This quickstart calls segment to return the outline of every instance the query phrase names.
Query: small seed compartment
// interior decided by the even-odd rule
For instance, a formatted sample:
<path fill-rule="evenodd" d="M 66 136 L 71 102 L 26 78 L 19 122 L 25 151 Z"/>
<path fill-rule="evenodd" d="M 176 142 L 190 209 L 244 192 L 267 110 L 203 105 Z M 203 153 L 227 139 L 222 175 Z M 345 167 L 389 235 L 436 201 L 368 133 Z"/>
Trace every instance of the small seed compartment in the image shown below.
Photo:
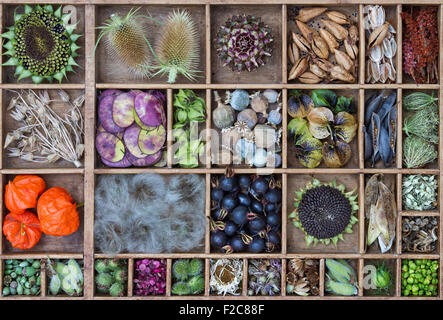
<path fill-rule="evenodd" d="M 202 252 L 204 248 L 205 231 L 207 223 L 205 212 L 205 176 L 195 174 L 165 175 L 145 173 L 137 174 L 98 175 L 96 181 L 95 200 L 94 242 L 96 251 L 111 255 L 122 253 L 148 253 L 152 254 L 167 253 Z"/>
<path fill-rule="evenodd" d="M 76 297 L 83 296 L 84 292 L 84 271 L 83 260 L 67 259 L 48 259 L 44 260 L 46 269 L 46 285 L 47 295 L 50 296 Z"/>
<path fill-rule="evenodd" d="M 281 295 L 281 284 L 282 286 L 281 275 L 282 261 L 279 259 L 248 259 L 248 296 L 276 296 Z"/>
<path fill-rule="evenodd" d="M 52 90 L 43 89 L 39 90 L 3 90 L 3 104 L 2 111 L 4 120 L 3 125 L 3 168 L 12 169 L 68 168 L 79 168 L 84 167 L 84 160 L 85 138 L 84 134 L 85 126 L 85 96 L 83 90 Z"/>
<path fill-rule="evenodd" d="M 357 259 L 325 259 L 325 294 L 329 296 L 354 296 L 358 295 L 359 287 L 360 287 L 359 280 L 359 274 L 360 270 L 358 268 L 359 264 Z"/>
<path fill-rule="evenodd" d="M 286 295 L 311 296 L 316 296 L 320 295 L 319 285 L 320 283 L 320 261 L 317 259 L 312 259 L 295 258 L 286 260 Z"/>
<path fill-rule="evenodd" d="M 397 223 L 401 207 L 397 203 L 396 182 L 396 175 L 381 174 L 365 175 L 365 184 L 364 197 L 365 205 L 364 209 L 365 215 L 365 245 L 367 253 L 395 253 L 397 241 Z"/>
<path fill-rule="evenodd" d="M 190 295 L 203 295 L 205 288 L 205 261 L 202 259 L 175 259 L 172 264 L 172 278 L 173 280 L 171 289 L 171 293 L 175 295 L 183 296 Z"/>
<path fill-rule="evenodd" d="M 133 281 L 133 296 L 161 296 L 166 294 L 167 276 L 167 264 L 166 259 L 154 259 L 147 258 L 143 259 L 134 260 Z"/>
<path fill-rule="evenodd" d="M 359 57 L 359 35 L 358 6 L 324 7 L 309 7 L 289 6 L 288 11 L 288 24 L 287 28 L 288 34 L 288 80 L 306 84 L 313 84 L 333 82 L 348 83 L 358 83 Z"/>
<path fill-rule="evenodd" d="M 282 49 L 282 11 L 280 6 L 274 5 L 262 5 L 258 7 L 254 5 L 220 5 L 211 8 L 211 21 L 210 25 L 211 37 L 211 82 L 219 84 L 224 83 L 267 83 L 271 84 L 282 83 L 282 67 L 281 63 Z"/>
<path fill-rule="evenodd" d="M 422 254 L 439 253 L 439 226 L 438 217 L 434 216 L 407 216 L 402 218 L 402 252 L 405 253 Z"/>
<path fill-rule="evenodd" d="M 85 68 L 85 11 L 84 6 L 67 4 L 57 5 L 11 5 L 3 5 L 3 17 L 2 22 L 3 32 L 9 32 L 5 36 L 3 43 L 5 57 L 3 61 L 5 63 L 2 67 L 2 83 L 38 84 L 43 83 L 60 82 L 72 84 L 84 84 Z M 25 18 L 30 20 L 32 24 L 25 23 Z"/>
<path fill-rule="evenodd" d="M 439 117 L 440 113 L 438 105 L 439 97 L 439 92 L 436 90 L 404 90 L 402 96 L 402 122 L 403 168 L 414 168 L 435 169 L 439 167 L 439 154 L 438 152 L 440 143 L 439 132 L 440 124 Z"/>
<path fill-rule="evenodd" d="M 96 63 L 102 67 L 96 69 L 96 83 L 165 83 L 190 83 L 194 82 L 205 83 L 206 60 L 205 41 L 205 7 L 201 5 L 185 6 L 187 5 L 141 5 L 133 7 L 127 5 L 117 6 L 96 6 L 96 26 L 104 26 L 108 24 L 107 28 L 96 30 L 96 40 L 100 35 L 102 31 L 106 31 L 95 52 Z M 145 40 L 148 40 L 155 52 L 154 56 Z M 152 19 L 145 16 L 156 17 Z"/>
<path fill-rule="evenodd" d="M 127 296 L 127 292 L 128 272 L 128 264 L 126 259 L 119 259 L 116 258 L 112 259 L 96 259 L 94 263 L 95 275 L 94 279 L 95 283 L 95 292 L 96 296 L 103 296 L 122 297 Z"/>
<path fill-rule="evenodd" d="M 279 168 L 282 164 L 282 107 L 281 91 L 271 89 L 263 90 L 252 90 L 237 89 L 233 90 L 213 90 L 212 113 L 211 151 L 212 163 L 214 167 L 223 167 L 231 165 L 235 167 Z"/>
<path fill-rule="evenodd" d="M 303 168 L 337 168 L 341 167 L 348 168 L 358 168 L 359 155 L 358 140 L 358 90 L 337 90 L 317 89 L 315 90 L 288 90 L 288 97 L 288 149 L 288 167 Z"/>
<path fill-rule="evenodd" d="M 128 90 L 108 89 L 98 92 L 98 99 L 96 107 L 97 118 L 95 142 L 96 156 L 96 166 L 100 168 L 112 167 L 116 168 L 137 167 L 166 167 L 167 157 L 166 144 L 168 127 L 167 120 L 166 91 L 158 90 Z"/>
<path fill-rule="evenodd" d="M 438 214 L 439 210 L 439 178 L 435 175 L 413 174 L 402 175 L 402 201 L 403 211 L 422 213 L 429 212 L 429 213 Z"/>
<path fill-rule="evenodd" d="M 288 221 L 287 227 L 287 249 L 289 253 L 326 252 L 354 253 L 358 252 L 359 244 L 359 209 L 358 200 L 359 180 L 357 175 L 333 175 L 323 174 L 309 175 L 295 174 L 288 177 L 287 196 Z"/>
<path fill-rule="evenodd" d="M 403 259 L 401 268 L 402 274 L 401 279 L 401 292 L 402 296 L 425 296 L 427 297 L 438 296 L 439 280 L 438 274 L 440 269 L 439 260 L 431 259 Z"/>
<path fill-rule="evenodd" d="M 241 259 L 230 259 L 225 258 L 221 259 L 210 259 L 210 294 L 213 295 L 225 296 L 226 295 L 238 295 L 242 294 L 244 272 L 248 272 L 244 268 L 244 261 Z"/>
<path fill-rule="evenodd" d="M 397 161 L 397 155 L 398 151 L 397 144 L 398 127 L 399 129 L 398 90 L 365 90 L 364 119 L 364 125 L 362 129 L 364 142 L 364 153 L 365 167 L 370 168 L 394 168 L 402 166 Z"/>
<path fill-rule="evenodd" d="M 16 259 L 8 259 L 1 261 L 3 262 L 2 295 L 3 297 L 14 296 L 40 296 L 41 292 L 41 265 L 39 259 L 28 259 L 24 260 Z"/>
<path fill-rule="evenodd" d="M 77 174 L 56 174 L 22 175 L 3 175 L 3 189 L 8 198 L 17 197 L 13 200 L 5 200 L 3 208 L 3 253 L 19 255 L 30 252 L 35 253 L 82 253 L 84 248 L 84 194 L 83 175 Z M 16 234 L 19 230 L 24 228 L 27 237 L 23 239 Z M 23 214 L 17 213 L 17 209 L 26 207 Z M 24 201 L 23 195 L 29 197 Z M 16 211 L 11 214 L 11 210 Z M 12 184 L 9 188 L 8 183 Z"/>
<path fill-rule="evenodd" d="M 395 296 L 396 292 L 396 285 L 397 265 L 396 260 L 390 259 L 364 259 L 363 280 L 363 289 L 364 296 L 377 296 L 381 297 L 390 296 Z"/>
<path fill-rule="evenodd" d="M 281 251 L 281 210 L 282 200 L 281 177 L 274 175 L 266 175 L 260 176 L 243 174 L 235 176 L 229 169 L 226 175 L 212 176 L 211 183 L 211 207 L 210 228 L 211 232 L 210 239 L 211 246 L 214 251 L 227 253 L 240 252 L 260 253 L 265 252 L 271 253 Z"/>

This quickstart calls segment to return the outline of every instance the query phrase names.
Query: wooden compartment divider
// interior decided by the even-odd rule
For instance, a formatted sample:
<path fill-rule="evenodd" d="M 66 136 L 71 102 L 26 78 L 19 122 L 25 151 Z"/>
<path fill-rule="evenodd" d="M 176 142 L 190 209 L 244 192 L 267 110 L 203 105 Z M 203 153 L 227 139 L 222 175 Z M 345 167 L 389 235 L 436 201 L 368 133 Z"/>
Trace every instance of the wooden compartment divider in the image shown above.
<path fill-rule="evenodd" d="M 211 175 L 224 173 L 225 169 L 213 166 L 210 160 L 195 169 L 184 169 L 173 166 L 173 96 L 176 89 L 190 89 L 202 91 L 206 101 L 207 118 L 204 124 L 206 143 L 206 160 L 211 158 L 212 90 L 247 89 L 251 90 L 274 89 L 281 91 L 282 111 L 282 167 L 277 169 L 234 168 L 236 173 L 260 174 L 276 174 L 281 176 L 282 186 L 282 245 L 280 253 L 264 253 L 260 254 L 238 253 L 227 255 L 211 252 L 209 224 L 206 225 L 204 247 L 200 253 L 123 253 L 116 256 L 128 262 L 127 299 L 185 299 L 189 300 L 206 299 L 323 299 L 328 300 L 381 298 L 366 295 L 363 288 L 365 260 L 391 259 L 395 267 L 395 294 L 382 299 L 406 299 L 401 294 L 401 259 L 418 258 L 438 259 L 440 263 L 439 295 L 435 297 L 407 297 L 411 300 L 427 299 L 443 300 L 443 254 L 441 202 L 443 198 L 443 145 L 439 143 L 439 158 L 435 167 L 420 169 L 405 169 L 402 162 L 402 96 L 406 90 L 433 90 L 438 91 L 440 111 L 440 142 L 443 137 L 443 84 L 443 53 L 439 57 L 439 84 L 423 84 L 403 83 L 402 64 L 402 22 L 400 14 L 404 5 L 438 5 L 439 40 L 440 52 L 443 48 L 443 0 L 406 1 L 402 0 L 348 0 L 344 3 L 340 0 L 329 0 L 311 1 L 312 5 L 348 6 L 353 5 L 359 9 L 359 70 L 356 84 L 321 84 L 311 85 L 288 82 L 289 69 L 287 56 L 288 36 L 288 14 L 291 6 L 310 6 L 307 2 L 288 0 L 269 0 L 257 9 L 258 0 L 172 0 L 167 2 L 163 0 L 32 0 L 3 0 L 0 6 L 0 33 L 5 29 L 6 11 L 17 5 L 29 3 L 74 4 L 84 9 L 84 78 L 79 83 L 43 84 L 12 83 L 6 81 L 4 67 L 0 67 L 0 100 L 2 104 L 0 115 L 0 142 L 0 189 L 1 199 L 0 226 L 7 211 L 3 203 L 3 193 L 7 176 L 26 173 L 56 175 L 63 181 L 65 175 L 81 175 L 83 179 L 84 205 L 83 236 L 83 252 L 60 251 L 52 252 L 7 252 L 4 237 L 0 237 L 0 291 L 3 283 L 4 259 L 74 258 L 84 260 L 84 293 L 82 297 L 51 296 L 47 293 L 47 274 L 42 268 L 41 293 L 38 297 L 16 296 L 0 296 L 0 300 L 43 299 L 117 299 L 96 295 L 94 280 L 94 259 L 113 257 L 96 251 L 94 244 L 94 189 L 97 176 L 108 174 L 136 174 L 145 172 L 163 174 L 183 174 L 196 173 L 204 175 L 206 184 L 205 215 L 210 216 Z M 202 76 L 196 83 L 182 83 L 168 84 L 156 77 L 153 82 L 121 83 L 104 81 L 97 75 L 103 64 L 93 52 L 98 33 L 96 29 L 100 8 L 127 5 L 154 7 L 168 6 L 177 8 L 183 6 L 201 9 L 204 34 L 200 49 L 204 54 Z M 5 164 L 3 146 L 7 117 L 5 105 L 6 90 L 11 89 L 85 90 L 84 116 L 85 120 L 85 154 L 82 168 L 28 168 L 25 162 L 20 169 Z M 98 166 L 95 148 L 96 108 L 97 89 L 162 89 L 166 92 L 168 132 L 166 147 L 168 165 L 164 168 L 131 168 L 123 169 Z M 287 106 L 288 89 L 312 90 L 321 88 L 356 91 L 357 97 L 359 126 L 357 136 L 358 156 L 356 167 L 335 169 L 323 168 L 293 168 L 288 165 L 288 122 Z M 291 209 L 288 205 L 294 196 L 294 190 L 289 188 L 289 182 L 301 175 L 354 176 L 358 187 L 360 209 L 358 214 L 356 251 L 349 252 L 293 251 L 289 243 L 288 229 L 292 227 L 286 218 Z M 277 12 L 274 18 L 281 24 L 277 59 L 281 65 L 275 65 L 277 81 L 254 81 L 259 75 L 266 78 L 267 74 L 251 75 L 251 83 L 224 82 L 219 79 L 230 79 L 227 73 L 220 77 L 212 72 L 222 72 L 214 66 L 214 16 L 223 6 L 241 8 L 246 14 L 249 7 L 265 12 L 269 7 Z M 372 89 L 397 89 L 398 108 L 397 167 L 382 169 L 365 167 L 364 156 L 364 136 L 363 132 L 365 92 Z M 394 84 L 365 84 L 366 50 L 363 8 L 365 4 L 385 4 L 391 6 L 397 21 L 395 25 L 398 49 L 395 61 L 397 68 L 397 78 Z M 385 254 L 369 252 L 365 245 L 365 230 L 364 197 L 365 177 L 375 173 L 382 173 L 393 176 L 398 210 L 396 240 L 392 250 Z M 439 216 L 439 244 L 435 253 L 425 254 L 412 254 L 401 251 L 401 229 L 403 216 Z M 407 211 L 402 208 L 402 175 L 419 174 L 436 174 L 439 178 L 439 201 L 438 210 L 426 212 Z M 248 260 L 256 258 L 267 259 L 280 259 L 282 264 L 281 295 L 272 297 L 248 296 Z M 311 258 L 319 260 L 319 296 L 304 297 L 286 294 L 286 278 L 287 262 L 293 258 Z M 162 296 L 139 297 L 134 295 L 134 270 L 136 259 L 161 258 L 167 261 L 166 293 Z M 173 261 L 179 258 L 199 258 L 204 260 L 205 290 L 201 296 L 176 296 L 171 293 Z M 240 295 L 223 297 L 212 294 L 209 287 L 211 259 L 232 258 L 243 259 L 243 281 Z M 330 296 L 325 290 L 326 258 L 337 258 L 352 259 L 358 274 L 359 289 L 357 297 Z M 0 65 L 4 61 L 0 47 Z"/>

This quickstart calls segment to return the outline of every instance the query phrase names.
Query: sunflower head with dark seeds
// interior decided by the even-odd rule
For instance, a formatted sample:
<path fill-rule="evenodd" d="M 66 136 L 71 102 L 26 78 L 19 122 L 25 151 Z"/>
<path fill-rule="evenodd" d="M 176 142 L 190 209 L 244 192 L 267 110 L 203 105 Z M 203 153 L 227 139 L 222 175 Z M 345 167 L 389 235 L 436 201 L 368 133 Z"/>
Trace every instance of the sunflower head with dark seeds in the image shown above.
<path fill-rule="evenodd" d="M 307 185 L 305 189 L 296 192 L 295 210 L 289 216 L 292 220 L 293 225 L 304 231 L 307 245 L 321 243 L 328 245 L 331 243 L 337 245 L 338 240 L 344 240 L 342 232 L 353 233 L 352 226 L 359 220 L 354 216 L 354 212 L 358 211 L 357 195 L 354 195 L 354 191 L 349 192 L 345 192 L 345 185 L 337 185 L 335 181 L 328 184 L 321 184 L 319 180 L 315 179 Z"/>
<path fill-rule="evenodd" d="M 74 59 L 77 55 L 76 50 L 80 49 L 74 42 L 81 36 L 73 33 L 76 25 L 66 25 L 70 18 L 70 14 L 62 14 L 60 6 L 55 12 L 50 5 L 42 7 L 38 5 L 34 8 L 26 5 L 24 14 L 20 14 L 14 13 L 14 26 L 8 27 L 8 31 L 1 36 L 9 40 L 3 45 L 6 50 L 5 54 L 12 57 L 2 65 L 7 66 L 16 66 L 15 76 L 20 80 L 31 76 L 34 83 L 39 83 L 46 79 L 51 82 L 54 78 L 61 81 L 68 71 L 73 71 L 73 66 L 78 66 Z"/>

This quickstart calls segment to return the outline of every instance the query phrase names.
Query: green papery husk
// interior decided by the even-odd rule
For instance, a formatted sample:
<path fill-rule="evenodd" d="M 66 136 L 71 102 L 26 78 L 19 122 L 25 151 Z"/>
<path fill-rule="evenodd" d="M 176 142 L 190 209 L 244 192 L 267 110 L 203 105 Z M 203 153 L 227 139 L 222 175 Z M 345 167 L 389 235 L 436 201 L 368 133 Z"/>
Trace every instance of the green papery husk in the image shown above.
<path fill-rule="evenodd" d="M 340 140 L 331 143 L 325 142 L 323 145 L 322 152 L 323 158 L 327 167 L 332 168 L 338 168 L 343 166 L 350 160 L 351 156 L 351 147 L 346 143 Z"/>
<path fill-rule="evenodd" d="M 431 143 L 438 144 L 439 140 L 439 136 L 438 127 L 439 123 L 438 106 L 430 106 L 416 112 L 416 113 L 407 115 L 404 120 L 403 129 L 408 136 L 413 134 L 422 138 Z"/>
<path fill-rule="evenodd" d="M 308 168 L 314 168 L 318 166 L 321 162 L 323 156 L 321 150 L 322 146 L 322 142 L 307 134 L 306 132 L 305 135 L 295 135 L 295 145 L 297 150 L 296 155 L 302 165 Z"/>
<path fill-rule="evenodd" d="M 335 116 L 334 123 L 334 129 L 335 135 L 343 140 L 344 142 L 349 143 L 352 141 L 356 134 L 357 128 L 358 127 L 356 122 L 354 116 L 347 112 L 340 112 Z"/>
<path fill-rule="evenodd" d="M 337 101 L 337 96 L 335 92 L 331 90 L 323 89 L 316 89 L 318 90 L 313 90 L 311 95 L 313 101 L 315 105 L 315 107 L 325 107 L 332 108 L 336 105 Z"/>
<path fill-rule="evenodd" d="M 418 168 L 423 166 L 434 161 L 438 158 L 438 153 L 435 149 L 434 145 L 428 142 L 423 138 L 412 135 L 407 137 L 403 142 L 403 162 L 407 168 Z"/>

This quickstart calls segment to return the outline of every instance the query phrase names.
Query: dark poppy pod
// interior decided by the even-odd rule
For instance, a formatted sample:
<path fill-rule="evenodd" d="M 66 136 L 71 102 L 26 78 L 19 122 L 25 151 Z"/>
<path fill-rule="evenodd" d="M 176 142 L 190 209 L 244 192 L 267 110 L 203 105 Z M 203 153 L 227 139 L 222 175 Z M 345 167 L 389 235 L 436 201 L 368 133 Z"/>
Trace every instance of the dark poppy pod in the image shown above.
<path fill-rule="evenodd" d="M 224 196 L 224 192 L 223 190 L 218 188 L 215 188 L 211 190 L 211 200 L 213 200 L 218 202 L 222 200 Z"/>
<path fill-rule="evenodd" d="M 243 206 L 237 206 L 229 215 L 232 221 L 238 225 L 242 225 L 248 222 L 247 209 L 247 207 Z"/>
<path fill-rule="evenodd" d="M 238 229 L 239 229 L 237 224 L 236 224 L 232 221 L 227 221 L 225 225 L 225 227 L 224 231 L 227 236 L 230 237 L 234 236 L 237 233 Z"/>
<path fill-rule="evenodd" d="M 246 249 L 246 245 L 243 241 L 241 236 L 240 235 L 236 235 L 230 239 L 230 245 L 234 252 L 241 252 L 245 250 Z"/>
<path fill-rule="evenodd" d="M 238 183 L 241 189 L 246 190 L 248 190 L 251 184 L 251 180 L 249 176 L 247 175 L 240 175 L 238 179 Z"/>
<path fill-rule="evenodd" d="M 267 182 L 266 181 L 263 177 L 260 177 L 253 181 L 251 187 L 257 194 L 262 195 L 266 193 L 269 187 Z"/>
<path fill-rule="evenodd" d="M 237 180 L 235 176 L 230 177 L 224 176 L 222 176 L 219 181 L 219 185 L 222 190 L 229 192 L 233 191 L 234 188 L 236 184 Z"/>
<path fill-rule="evenodd" d="M 227 239 L 226 235 L 224 231 L 216 230 L 218 231 L 213 231 L 210 238 L 211 245 L 216 248 L 221 248 L 226 245 L 227 241 Z"/>
<path fill-rule="evenodd" d="M 237 199 L 234 194 L 228 194 L 222 199 L 221 206 L 222 208 L 227 210 L 229 211 L 235 208 L 236 207 L 238 202 Z"/>
<path fill-rule="evenodd" d="M 265 200 L 270 202 L 273 203 L 277 203 L 281 201 L 281 197 L 282 197 L 280 189 L 270 189 L 265 193 L 264 198 Z"/>
<path fill-rule="evenodd" d="M 249 207 L 251 204 L 251 198 L 246 194 L 240 193 L 237 195 L 238 201 L 238 203 L 241 205 L 245 205 L 243 206 Z"/>
<path fill-rule="evenodd" d="M 248 247 L 248 251 L 254 253 L 259 253 L 264 251 L 265 245 L 265 240 L 259 237 L 255 237 L 250 243 Z"/>
<path fill-rule="evenodd" d="M 256 200 L 252 200 L 250 207 L 251 211 L 255 213 L 263 213 L 263 206 L 260 202 Z"/>

